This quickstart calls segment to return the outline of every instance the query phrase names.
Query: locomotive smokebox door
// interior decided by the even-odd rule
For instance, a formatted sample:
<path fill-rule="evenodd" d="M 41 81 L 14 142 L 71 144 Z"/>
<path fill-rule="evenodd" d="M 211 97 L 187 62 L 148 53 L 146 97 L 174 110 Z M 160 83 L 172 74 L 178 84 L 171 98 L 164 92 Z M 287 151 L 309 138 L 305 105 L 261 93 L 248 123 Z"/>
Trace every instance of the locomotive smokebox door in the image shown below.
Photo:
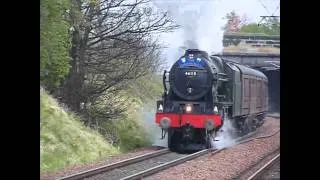
<path fill-rule="evenodd" d="M 161 114 L 164 110 L 163 101 L 162 100 L 158 100 L 157 103 L 157 112 L 161 112 Z"/>

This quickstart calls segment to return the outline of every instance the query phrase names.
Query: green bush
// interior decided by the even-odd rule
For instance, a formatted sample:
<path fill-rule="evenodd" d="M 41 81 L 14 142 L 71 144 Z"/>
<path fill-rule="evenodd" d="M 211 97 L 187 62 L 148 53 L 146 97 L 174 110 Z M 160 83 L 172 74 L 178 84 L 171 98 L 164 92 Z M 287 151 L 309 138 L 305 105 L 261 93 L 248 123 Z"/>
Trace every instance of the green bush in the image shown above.
<path fill-rule="evenodd" d="M 125 118 L 121 120 L 117 123 L 116 127 L 119 133 L 119 142 L 120 150 L 123 152 L 131 151 L 132 150 L 143 147 L 151 145 L 151 142 L 150 142 L 146 131 L 144 127 L 139 120 L 131 117 L 132 118 Z"/>
<path fill-rule="evenodd" d="M 156 101 L 161 95 L 163 91 L 162 82 L 162 77 L 157 75 L 152 74 L 145 77 L 139 79 L 132 83 L 128 89 L 123 93 L 131 99 L 131 104 L 124 117 L 119 121 L 117 121 L 116 127 L 119 133 L 120 138 L 120 149 L 123 151 L 133 150 L 133 149 L 151 145 L 151 139 L 153 139 L 153 132 L 150 132 L 150 120 L 141 111 L 142 107 L 149 114 L 155 113 L 151 110 L 155 109 Z"/>
<path fill-rule="evenodd" d="M 121 151 L 124 152 L 130 151 L 142 147 L 151 145 L 152 133 L 149 128 L 150 124 L 150 119 L 146 119 L 141 112 L 142 108 L 150 113 L 155 113 L 150 110 L 154 108 L 152 106 L 156 104 L 156 99 L 160 96 L 163 91 L 161 79 L 158 75 L 150 75 L 131 82 L 131 84 L 122 91 L 121 90 L 120 96 L 125 99 L 128 99 L 125 106 L 127 108 L 125 113 L 111 122 L 108 118 L 102 121 L 110 123 L 104 123 L 103 128 L 110 132 L 111 128 L 112 129 L 117 132 L 117 140 L 116 144 L 119 146 Z M 106 98 L 105 101 L 109 101 Z"/>
<path fill-rule="evenodd" d="M 112 121 L 105 121 L 110 123 L 103 123 L 103 128 L 110 132 L 116 132 L 117 138 L 116 145 L 119 146 L 121 152 L 125 152 L 150 145 L 151 143 L 149 139 L 148 135 L 142 120 L 140 116 L 140 111 L 139 111 L 144 103 L 137 97 L 127 93 L 123 92 L 120 96 L 126 99 L 128 98 L 128 102 L 126 104 L 127 109 L 122 115 Z"/>

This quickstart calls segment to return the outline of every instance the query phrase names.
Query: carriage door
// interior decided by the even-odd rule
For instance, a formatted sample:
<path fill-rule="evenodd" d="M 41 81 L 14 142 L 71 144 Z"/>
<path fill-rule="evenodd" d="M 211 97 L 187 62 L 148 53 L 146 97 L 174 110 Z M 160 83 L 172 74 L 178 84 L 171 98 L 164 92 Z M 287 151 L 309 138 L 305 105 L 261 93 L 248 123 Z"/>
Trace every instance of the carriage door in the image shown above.
<path fill-rule="evenodd" d="M 250 79 L 250 106 L 249 104 L 250 108 L 250 114 L 255 113 L 256 111 L 256 103 L 257 99 L 256 101 L 257 98 L 256 85 L 257 84 L 255 79 Z"/>
<path fill-rule="evenodd" d="M 243 77 L 243 85 L 242 98 L 243 96 L 242 100 L 243 100 L 242 105 L 242 109 L 241 113 L 244 114 L 242 115 L 249 114 L 250 102 L 250 82 L 248 78 L 247 77 Z"/>

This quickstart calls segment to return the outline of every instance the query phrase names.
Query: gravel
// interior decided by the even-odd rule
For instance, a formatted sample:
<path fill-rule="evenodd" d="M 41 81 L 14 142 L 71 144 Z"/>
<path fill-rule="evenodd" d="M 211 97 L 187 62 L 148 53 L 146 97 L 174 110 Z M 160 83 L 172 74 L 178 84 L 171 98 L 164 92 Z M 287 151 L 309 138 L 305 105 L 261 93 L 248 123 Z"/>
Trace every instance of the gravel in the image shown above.
<path fill-rule="evenodd" d="M 173 179 L 178 180 L 191 179 L 189 180 L 198 179 L 202 180 L 205 179 L 215 179 L 219 180 L 226 179 L 231 179 L 239 175 L 239 174 L 258 162 L 264 157 L 280 148 L 280 131 L 273 136 L 266 138 L 258 139 L 241 144 L 232 146 L 232 147 L 213 155 L 209 154 L 200 157 L 185 163 L 168 169 L 153 175 L 144 179 Z M 259 129 L 255 137 L 266 136 L 274 133 L 279 130 L 280 126 L 280 119 L 272 118 L 267 117 L 265 122 L 263 126 Z"/>
<path fill-rule="evenodd" d="M 96 168 L 100 166 L 106 165 L 121 161 L 130 158 L 145 154 L 159 150 L 159 148 L 157 147 L 146 147 L 148 148 L 144 148 L 138 149 L 129 153 L 112 156 L 106 158 L 100 161 L 81 165 L 68 167 L 54 172 L 46 173 L 40 173 L 40 179 L 43 180 L 52 180 L 70 175 L 91 169 Z"/>
<path fill-rule="evenodd" d="M 99 174 L 89 178 L 86 178 L 86 180 L 116 180 L 138 173 L 142 171 L 171 161 L 185 156 L 187 156 L 183 154 L 179 154 L 171 152 L 171 153 L 166 154 L 153 158 L 143 161 L 136 163 L 123 167 L 112 170 L 105 173 Z"/>
<path fill-rule="evenodd" d="M 261 168 L 267 163 L 271 160 L 277 155 L 280 153 L 280 150 L 276 150 L 278 151 L 273 152 L 269 155 L 266 156 L 260 161 L 259 162 L 243 172 L 241 172 L 237 178 L 239 180 L 246 180 L 257 171 Z M 265 177 L 269 176 L 270 178 L 270 173 L 275 172 L 274 176 L 275 177 L 271 179 L 277 178 L 276 177 L 277 169 L 274 169 L 274 167 L 270 167 L 272 168 L 271 172 L 268 173 L 268 175 L 264 175 Z M 271 174 L 272 177 L 274 175 L 272 174 Z M 281 170 L 279 169 L 278 169 L 279 171 Z"/>
<path fill-rule="evenodd" d="M 279 179 L 280 179 L 280 160 L 279 160 L 273 165 L 275 166 L 273 166 L 264 174 L 263 175 L 261 178 L 261 180 L 269 180 L 274 179 L 272 180 Z"/>

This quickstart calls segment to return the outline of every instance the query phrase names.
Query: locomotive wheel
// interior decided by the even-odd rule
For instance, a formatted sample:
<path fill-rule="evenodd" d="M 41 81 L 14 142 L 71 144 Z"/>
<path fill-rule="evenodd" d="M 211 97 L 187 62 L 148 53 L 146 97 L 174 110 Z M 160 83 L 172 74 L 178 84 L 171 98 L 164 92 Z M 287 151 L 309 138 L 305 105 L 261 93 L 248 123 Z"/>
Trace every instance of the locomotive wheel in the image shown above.
<path fill-rule="evenodd" d="M 243 128 L 243 130 L 244 134 L 248 134 L 250 131 L 250 126 L 247 119 L 244 121 Z"/>
<path fill-rule="evenodd" d="M 253 126 L 252 128 L 253 123 L 252 125 L 252 120 L 249 120 L 248 118 L 247 123 L 247 132 L 249 133 L 253 131 Z"/>
<path fill-rule="evenodd" d="M 252 124 L 248 118 L 247 116 L 246 118 L 242 119 L 242 122 L 240 128 L 241 132 L 241 136 L 245 135 L 251 132 L 252 130 Z"/>
<path fill-rule="evenodd" d="M 172 129 L 168 129 L 168 147 L 170 151 L 176 151 L 176 143 L 177 145 L 176 139 L 174 134 L 174 130 Z"/>
<path fill-rule="evenodd" d="M 260 115 L 260 116 L 257 117 L 258 121 L 258 127 L 262 126 L 264 123 L 264 117 Z"/>
<path fill-rule="evenodd" d="M 259 127 L 263 125 L 264 124 L 264 120 L 262 120 L 264 119 L 260 120 Z"/>

